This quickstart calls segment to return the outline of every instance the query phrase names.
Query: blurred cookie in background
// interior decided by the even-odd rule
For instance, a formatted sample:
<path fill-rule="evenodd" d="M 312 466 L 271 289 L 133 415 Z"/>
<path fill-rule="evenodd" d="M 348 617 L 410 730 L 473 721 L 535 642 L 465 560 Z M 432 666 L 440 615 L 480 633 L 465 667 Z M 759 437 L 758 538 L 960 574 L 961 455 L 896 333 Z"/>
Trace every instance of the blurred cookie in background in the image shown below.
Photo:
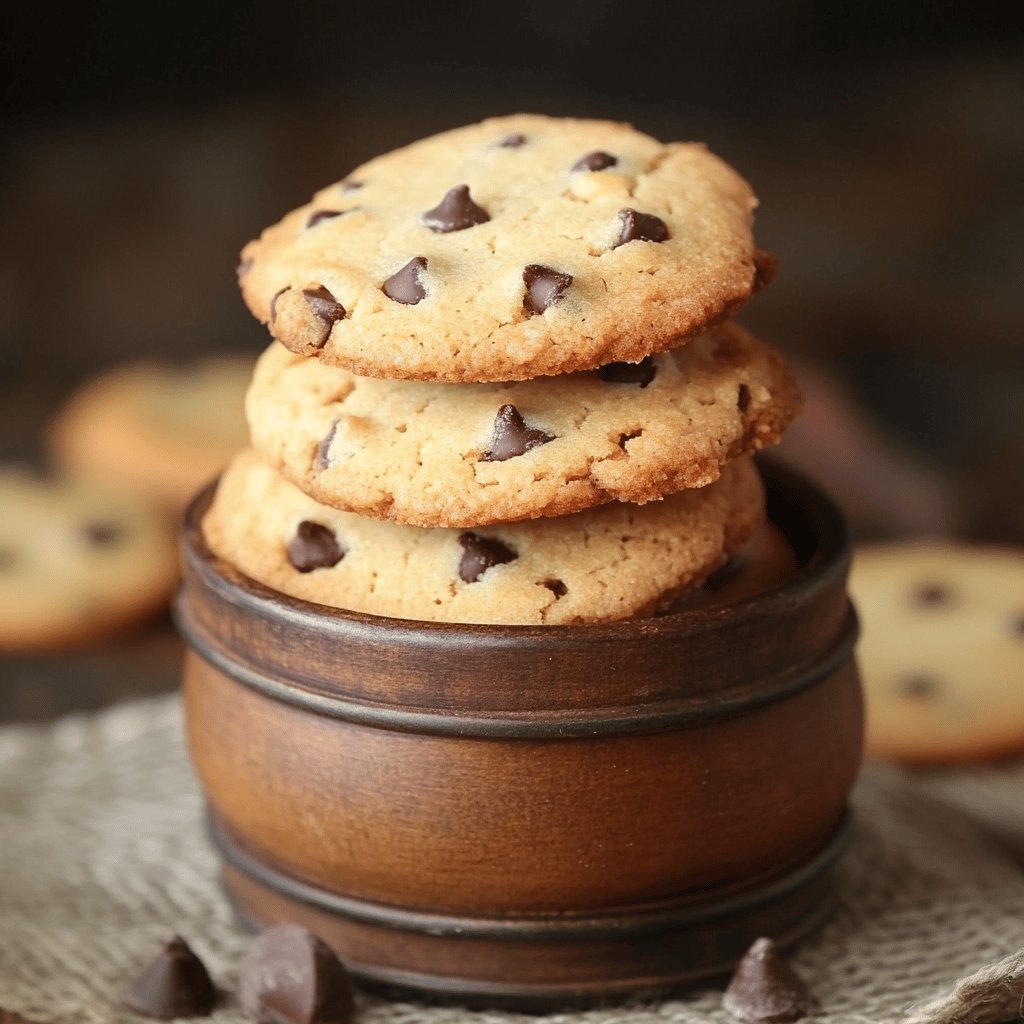
<path fill-rule="evenodd" d="M 866 546 L 856 551 L 850 590 L 862 620 L 863 634 L 857 651 L 867 702 L 867 752 L 875 757 L 907 762 L 943 764 L 971 760 L 990 760 L 1024 752 L 1024 549 L 975 546 L 935 541 Z"/>
<path fill-rule="evenodd" d="M 202 485 L 210 481 L 248 440 L 242 405 L 255 360 L 244 356 L 208 356 L 193 363 L 180 366 L 143 362 L 117 366 L 89 380 L 70 398 L 51 424 L 47 441 L 55 463 L 72 476 L 96 481 L 178 512 Z"/>
<path fill-rule="evenodd" d="M 838 375 L 824 366 L 798 360 L 794 362 L 795 374 L 804 397 L 804 409 L 787 434 L 785 461 L 813 478 L 839 503 L 856 537 L 886 539 L 907 536 L 948 536 L 959 530 L 963 514 L 961 498 L 947 467 L 931 464 L 911 447 L 904 444 L 857 397 Z"/>
<path fill-rule="evenodd" d="M 144 502 L 82 482 L 42 478 L 19 466 L 0 467 L 0 652 L 43 650 L 91 643 L 164 609 L 178 579 L 178 566 L 175 531 L 169 517 Z"/>

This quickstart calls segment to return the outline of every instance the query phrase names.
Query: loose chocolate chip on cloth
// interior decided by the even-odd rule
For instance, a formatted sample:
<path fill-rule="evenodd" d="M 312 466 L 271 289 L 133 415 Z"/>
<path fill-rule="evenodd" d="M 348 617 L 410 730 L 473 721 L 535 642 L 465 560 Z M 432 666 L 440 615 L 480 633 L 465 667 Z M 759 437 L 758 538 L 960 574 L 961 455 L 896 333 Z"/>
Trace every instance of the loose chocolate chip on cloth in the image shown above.
<path fill-rule="evenodd" d="M 139 1015 L 164 1020 L 208 1015 L 216 1003 L 217 995 L 215 987 L 202 961 L 181 937 L 176 936 L 162 946 L 159 952 L 131 984 L 122 998 L 124 1005 Z"/>
<path fill-rule="evenodd" d="M 375 158 L 351 173 L 361 187 L 353 194 L 350 178 L 327 187 L 244 248 L 239 283 L 249 309 L 287 349 L 366 376 L 454 382 L 519 380 L 630 361 L 673 348 L 737 311 L 772 274 L 754 246 L 752 223 L 756 200 L 746 181 L 698 143 L 663 143 L 625 124 L 516 114 L 449 131 Z M 325 323 L 301 296 L 324 288 L 344 313 Z"/>
<path fill-rule="evenodd" d="M 253 943 L 240 968 L 239 1001 L 246 1016 L 255 1024 L 348 1024 L 352 1014 L 353 1001 L 351 986 L 345 970 L 332 950 L 322 941 L 306 929 L 296 925 L 283 924 L 265 930 Z"/>
<path fill-rule="evenodd" d="M 13 726 L 0 729 L 0 835 L 4 836 L 0 896 L 0 996 L 8 1013 L 55 1024 L 138 1024 L 139 1018 L 118 1002 L 126 980 L 139 970 L 140 951 L 156 949 L 173 930 L 194 938 L 211 973 L 227 994 L 209 1020 L 215 1024 L 246 1024 L 236 996 L 238 969 L 253 940 L 238 926 L 218 886 L 216 857 L 204 837 L 202 797 L 186 759 L 178 699 L 169 697 L 126 705 L 100 714 L 73 716 L 46 727 Z M 787 959 L 821 1004 L 820 1024 L 952 1024 L 948 1011 L 921 1009 L 952 992 L 954 982 L 1024 945 L 1024 762 L 982 768 L 910 773 L 869 765 L 853 796 L 857 819 L 854 842 L 838 870 L 836 915 Z M 673 999 L 547 1017 L 396 1002 L 359 994 L 354 1019 L 361 1024 L 679 1024 L 732 1024 L 721 1005 L 724 985 Z M 978 1004 L 993 994 L 991 975 L 962 993 Z"/>
<path fill-rule="evenodd" d="M 795 973 L 770 939 L 762 937 L 756 940 L 738 964 L 723 998 L 723 1007 L 734 1017 L 745 1024 L 790 1024 L 816 1013 L 818 1006 L 808 987 Z"/>

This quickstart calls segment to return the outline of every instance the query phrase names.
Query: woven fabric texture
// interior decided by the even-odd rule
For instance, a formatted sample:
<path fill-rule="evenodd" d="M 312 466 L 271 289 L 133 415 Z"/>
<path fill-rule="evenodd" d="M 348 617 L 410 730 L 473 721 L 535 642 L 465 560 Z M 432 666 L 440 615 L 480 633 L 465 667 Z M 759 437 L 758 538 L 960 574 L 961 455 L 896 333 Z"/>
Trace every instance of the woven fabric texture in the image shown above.
<path fill-rule="evenodd" d="M 39 727 L 9 727 L 0 731 L 0 1006 L 52 1024 L 126 1024 L 140 1020 L 119 1006 L 118 995 L 170 934 L 181 933 L 204 959 L 225 995 L 212 1024 L 240 1024 L 243 1018 L 231 993 L 249 937 L 238 928 L 216 882 L 217 862 L 203 835 L 201 797 L 184 752 L 178 700 L 162 697 Z M 948 990 L 958 978 L 1024 946 L 1024 764 L 978 769 L 913 774 L 875 766 L 866 771 L 855 793 L 857 836 L 839 871 L 839 913 L 791 959 L 823 1004 L 822 1024 L 883 1024 Z M 360 997 L 358 1024 L 523 1024 L 534 1019 L 553 1024 L 729 1024 L 716 990 L 669 1001 L 535 1017 L 520 1014 L 431 1007 Z"/>

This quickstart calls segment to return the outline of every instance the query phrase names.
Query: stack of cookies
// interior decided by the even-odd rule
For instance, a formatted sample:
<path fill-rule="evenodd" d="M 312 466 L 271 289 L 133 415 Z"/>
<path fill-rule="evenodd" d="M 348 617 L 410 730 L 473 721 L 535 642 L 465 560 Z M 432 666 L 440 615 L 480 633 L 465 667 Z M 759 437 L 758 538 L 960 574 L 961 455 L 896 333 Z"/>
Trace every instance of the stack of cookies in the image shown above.
<path fill-rule="evenodd" d="M 227 469 L 202 525 L 211 550 L 246 574 L 282 592 L 329 606 L 408 619 L 493 623 L 554 624 L 605 621 L 655 614 L 701 584 L 763 528 L 764 492 L 750 453 L 777 441 L 800 405 L 796 387 L 780 355 L 728 319 L 772 275 L 772 259 L 755 250 L 752 235 L 753 194 L 743 179 L 699 144 L 662 144 L 624 124 L 521 115 L 495 119 L 427 139 L 369 162 L 270 228 L 244 249 L 239 274 L 246 303 L 277 339 L 258 362 L 246 403 L 252 446 Z"/>

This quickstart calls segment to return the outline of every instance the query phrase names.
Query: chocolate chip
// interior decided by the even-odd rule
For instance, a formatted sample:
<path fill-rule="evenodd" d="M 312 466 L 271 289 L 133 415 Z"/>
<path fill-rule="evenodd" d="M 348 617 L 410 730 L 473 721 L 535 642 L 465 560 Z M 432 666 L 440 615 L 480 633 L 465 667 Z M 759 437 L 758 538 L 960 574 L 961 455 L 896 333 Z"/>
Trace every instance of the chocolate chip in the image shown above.
<path fill-rule="evenodd" d="M 329 451 L 337 430 L 338 420 L 335 420 L 327 434 L 321 439 L 317 446 L 315 457 L 315 468 L 319 470 L 324 470 L 330 467 L 329 455 Z"/>
<path fill-rule="evenodd" d="M 107 547 L 117 543 L 124 538 L 124 527 L 116 523 L 96 521 L 85 525 L 82 530 L 83 536 L 89 544 L 99 547 Z"/>
<path fill-rule="evenodd" d="M 315 211 L 310 214 L 305 226 L 307 230 L 326 220 L 340 216 L 350 211 L 324 209 Z"/>
<path fill-rule="evenodd" d="M 749 407 L 750 399 L 750 391 L 747 384 L 742 383 L 738 386 L 737 403 L 737 408 L 742 413 L 746 412 Z"/>
<path fill-rule="evenodd" d="M 915 604 L 926 607 L 938 607 L 952 603 L 953 595 L 949 588 L 939 582 L 929 581 L 918 586 L 913 595 L 913 600 Z"/>
<path fill-rule="evenodd" d="M 243 258 L 238 265 L 236 269 L 237 278 L 240 280 L 247 276 L 254 264 L 254 260 L 251 258 Z"/>
<path fill-rule="evenodd" d="M 507 404 L 499 408 L 494 421 L 490 450 L 484 455 L 482 461 L 502 461 L 519 456 L 535 448 L 554 440 L 554 436 L 536 428 L 528 427 L 515 405 Z"/>
<path fill-rule="evenodd" d="M 294 537 L 288 547 L 288 558 L 291 565 L 298 571 L 304 573 L 317 569 L 333 567 L 344 558 L 345 552 L 333 531 L 321 524 L 304 519 L 298 526 Z"/>
<path fill-rule="evenodd" d="M 451 188 L 436 207 L 422 214 L 422 222 L 435 233 L 448 233 L 463 230 L 490 220 L 488 213 L 471 199 L 467 184 Z"/>
<path fill-rule="evenodd" d="M 663 242 L 669 238 L 669 234 L 667 226 L 663 220 L 651 214 L 642 213 L 629 208 L 618 211 L 621 225 L 619 238 L 614 248 L 618 247 L 635 240 L 646 241 L 657 243 Z"/>
<path fill-rule="evenodd" d="M 176 936 L 169 941 L 132 984 L 123 997 L 124 1005 L 137 1014 L 162 1020 L 209 1015 L 216 1002 L 216 991 L 205 966 L 182 938 Z"/>
<path fill-rule="evenodd" d="M 329 290 L 322 286 L 315 289 L 307 289 L 302 292 L 306 300 L 316 317 L 324 324 L 324 329 L 313 344 L 318 348 L 323 346 L 330 335 L 333 324 L 346 316 L 346 311 Z"/>
<path fill-rule="evenodd" d="M 901 696 L 914 700 L 929 700 L 936 696 L 941 687 L 934 678 L 923 674 L 918 674 L 905 677 L 899 681 L 898 689 Z"/>
<path fill-rule="evenodd" d="M 521 133 L 513 133 L 508 135 L 498 142 L 498 146 L 505 148 L 516 148 L 520 147 L 527 141 L 527 137 Z"/>
<path fill-rule="evenodd" d="M 804 984 L 777 952 L 772 939 L 758 938 L 741 960 L 723 997 L 722 1004 L 724 1009 L 745 1024 L 785 1024 L 814 1013 L 818 1008 L 817 1003 Z"/>
<path fill-rule="evenodd" d="M 426 292 L 421 282 L 421 273 L 427 269 L 427 259 L 423 257 L 415 257 L 383 283 L 382 289 L 385 294 L 394 301 L 404 304 L 417 304 L 426 296 Z"/>
<path fill-rule="evenodd" d="M 1024 612 L 1014 618 L 1011 625 L 1011 630 L 1015 636 L 1024 638 Z M 0 553 L 0 566 L 2 566 L 2 553 Z"/>
<path fill-rule="evenodd" d="M 579 158 L 572 166 L 571 170 L 575 172 L 584 171 L 599 171 L 616 165 L 618 162 L 616 157 L 603 151 L 593 151 Z"/>
<path fill-rule="evenodd" d="M 604 365 L 598 371 L 601 379 L 607 382 L 619 384 L 635 384 L 644 389 L 654 380 L 657 370 L 652 357 L 648 356 L 637 363 L 615 362 Z"/>
<path fill-rule="evenodd" d="M 273 324 L 276 319 L 277 311 L 277 302 L 281 295 L 290 290 L 290 287 L 279 289 L 272 297 L 270 304 L 270 323 Z"/>
<path fill-rule="evenodd" d="M 489 568 L 515 560 L 518 556 L 514 550 L 494 539 L 481 537 L 473 532 L 464 532 L 459 537 L 459 542 L 463 550 L 459 568 L 459 575 L 466 584 L 476 582 Z"/>
<path fill-rule="evenodd" d="M 239 976 L 239 1001 L 246 1016 L 256 1024 L 346 1024 L 351 1020 L 353 1009 L 352 989 L 346 971 L 332 950 L 312 933 L 297 925 L 282 924 L 263 932 L 254 942 L 242 963 Z"/>
<path fill-rule="evenodd" d="M 559 579 L 548 579 L 542 584 L 553 593 L 556 599 L 559 599 L 567 593 L 568 589 L 564 582 Z"/>
<path fill-rule="evenodd" d="M 753 256 L 755 271 L 753 289 L 758 291 L 772 283 L 777 276 L 779 267 L 779 260 L 777 255 L 770 251 L 757 249 Z"/>
<path fill-rule="evenodd" d="M 341 191 L 346 194 L 356 191 L 364 187 L 365 182 L 347 179 L 341 183 Z"/>
<path fill-rule="evenodd" d="M 524 298 L 524 308 L 532 314 L 540 314 L 562 299 L 573 282 L 572 276 L 542 265 L 532 264 L 525 267 L 523 271 L 523 280 L 526 287 L 526 294 Z"/>

